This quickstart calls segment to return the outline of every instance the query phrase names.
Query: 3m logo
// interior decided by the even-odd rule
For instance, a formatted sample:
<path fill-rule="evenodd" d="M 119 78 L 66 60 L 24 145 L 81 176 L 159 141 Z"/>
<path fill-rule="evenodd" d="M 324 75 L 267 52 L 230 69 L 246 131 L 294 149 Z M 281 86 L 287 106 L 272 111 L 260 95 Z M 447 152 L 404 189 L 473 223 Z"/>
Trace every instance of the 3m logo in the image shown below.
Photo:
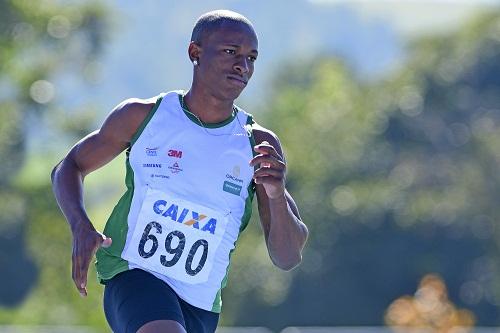
<path fill-rule="evenodd" d="M 168 151 L 168 156 L 172 157 L 181 158 L 182 158 L 182 151 L 174 150 L 172 150 L 172 149 Z"/>

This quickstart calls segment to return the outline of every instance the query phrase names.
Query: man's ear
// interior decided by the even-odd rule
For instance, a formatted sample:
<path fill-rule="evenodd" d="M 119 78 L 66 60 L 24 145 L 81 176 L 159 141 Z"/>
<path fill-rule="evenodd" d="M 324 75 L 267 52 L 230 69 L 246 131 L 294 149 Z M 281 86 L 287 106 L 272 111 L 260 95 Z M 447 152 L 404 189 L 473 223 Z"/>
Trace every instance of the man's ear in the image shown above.
<path fill-rule="evenodd" d="M 193 41 L 191 41 L 188 48 L 188 55 L 191 62 L 195 60 L 199 61 L 200 55 L 202 51 L 201 46 L 200 46 L 196 43 Z"/>

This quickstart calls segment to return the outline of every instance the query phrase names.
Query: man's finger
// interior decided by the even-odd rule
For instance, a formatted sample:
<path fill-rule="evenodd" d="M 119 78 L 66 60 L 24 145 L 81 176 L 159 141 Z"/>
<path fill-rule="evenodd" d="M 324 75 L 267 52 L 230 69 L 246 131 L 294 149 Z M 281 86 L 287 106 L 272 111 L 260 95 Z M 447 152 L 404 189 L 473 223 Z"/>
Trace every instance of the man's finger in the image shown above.
<path fill-rule="evenodd" d="M 79 252 L 78 245 L 74 244 L 73 248 L 72 259 L 72 276 L 75 283 L 78 286 L 81 274 L 80 275 L 81 257 L 78 252 Z"/>
<path fill-rule="evenodd" d="M 79 266 L 77 266 L 79 273 L 79 275 L 77 287 L 79 291 L 82 296 L 86 296 L 87 292 L 86 289 L 87 282 L 87 278 L 89 266 L 91 259 L 91 258 L 86 256 L 79 262 Z"/>
<path fill-rule="evenodd" d="M 91 243 L 87 242 L 87 244 L 82 248 L 78 245 L 82 245 L 78 242 L 74 243 L 73 251 L 72 266 L 72 275 L 75 285 L 81 296 L 87 296 L 87 279 L 90 262 L 96 250 L 99 246 L 106 248 L 112 245 L 112 239 L 107 237 L 104 235 L 99 233 L 99 234 Z M 96 236 L 94 233 L 94 237 Z"/>
<path fill-rule="evenodd" d="M 276 151 L 275 147 L 267 142 L 268 141 L 263 141 L 262 143 L 258 144 L 255 146 L 254 147 L 255 150 L 263 150 L 267 152 L 268 151 Z"/>
<path fill-rule="evenodd" d="M 87 296 L 86 281 L 86 273 L 85 275 L 81 275 L 82 272 L 79 269 L 80 276 L 74 280 L 75 284 L 76 287 L 81 296 L 83 297 Z"/>
<path fill-rule="evenodd" d="M 77 286 L 82 296 L 87 296 L 87 291 L 86 289 L 88 272 L 89 266 L 93 256 L 97 248 L 102 244 L 95 240 L 92 246 L 86 249 L 78 258 L 78 264 L 76 267 L 78 271 L 77 275 L 78 277 L 78 282 Z"/>
<path fill-rule="evenodd" d="M 274 147 L 267 142 L 268 141 L 263 141 L 263 142 L 254 146 L 254 150 L 262 150 L 266 151 L 266 152 L 270 150 L 274 150 Z"/>
<path fill-rule="evenodd" d="M 262 176 L 255 177 L 254 180 L 256 184 L 262 184 L 266 183 L 269 184 L 273 183 L 278 183 L 278 181 L 274 176 L 270 175 L 260 175 Z"/>
<path fill-rule="evenodd" d="M 260 168 L 253 174 L 254 179 L 259 177 L 266 176 L 271 176 L 277 179 L 281 180 L 284 178 L 284 174 L 283 171 L 281 171 L 269 168 Z"/>
<path fill-rule="evenodd" d="M 82 278 L 82 272 L 80 268 L 81 266 L 80 262 L 80 258 L 78 256 L 74 256 L 72 262 L 72 274 L 73 280 L 77 289 L 81 296 L 86 296 L 87 292 L 85 287 L 85 283 L 83 283 Z"/>
<path fill-rule="evenodd" d="M 276 168 L 281 169 L 285 169 L 286 166 L 284 162 L 283 162 L 278 158 L 273 157 L 269 157 L 269 155 L 258 155 L 250 161 L 250 165 L 253 166 L 260 164 L 263 167 L 269 167 L 273 166 Z"/>
<path fill-rule="evenodd" d="M 257 145 L 254 149 L 256 152 L 265 156 L 272 156 L 277 159 L 282 160 L 282 157 L 278 154 L 274 148 L 270 148 L 264 147 L 258 148 Z"/>
<path fill-rule="evenodd" d="M 268 146 L 272 147 L 269 142 L 265 140 L 266 141 L 262 141 L 259 145 L 256 146 L 262 146 L 260 145 L 264 146 Z"/>
<path fill-rule="evenodd" d="M 77 257 L 73 256 L 72 261 L 72 278 L 76 286 L 78 287 L 78 281 L 77 270 L 76 265 L 77 267 L 76 258 Z"/>

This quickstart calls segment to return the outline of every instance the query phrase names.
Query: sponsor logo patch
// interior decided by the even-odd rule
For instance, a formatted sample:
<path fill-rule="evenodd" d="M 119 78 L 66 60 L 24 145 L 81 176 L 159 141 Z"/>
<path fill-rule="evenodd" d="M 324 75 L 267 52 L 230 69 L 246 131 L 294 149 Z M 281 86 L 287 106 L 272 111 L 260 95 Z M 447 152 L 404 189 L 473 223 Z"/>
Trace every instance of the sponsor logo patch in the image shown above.
<path fill-rule="evenodd" d="M 176 161 L 175 163 L 167 168 L 174 174 L 178 173 L 182 171 L 183 171 L 183 170 Z"/>
<path fill-rule="evenodd" d="M 241 192 L 242 186 L 232 183 L 228 181 L 224 181 L 223 186 L 223 191 L 239 196 Z"/>
<path fill-rule="evenodd" d="M 155 213 L 164 217 L 170 218 L 173 222 L 182 223 L 185 225 L 191 226 L 196 229 L 214 234 L 216 230 L 217 224 L 217 219 L 195 211 L 181 206 L 175 203 L 171 203 L 167 204 L 167 201 L 163 200 L 158 200 L 154 202 L 152 209 Z"/>
<path fill-rule="evenodd" d="M 142 166 L 145 168 L 162 168 L 162 165 L 157 163 L 144 163 Z"/>
<path fill-rule="evenodd" d="M 226 174 L 226 178 L 238 183 L 241 183 L 242 185 L 243 181 L 243 180 L 232 175 L 228 174 Z"/>
<path fill-rule="evenodd" d="M 226 176 L 226 180 L 224 181 L 222 189 L 226 192 L 239 196 L 241 192 L 243 181 L 240 177 L 239 179 L 240 173 L 240 166 L 236 165 L 235 165 L 232 170 L 231 174 L 227 173 Z"/>
<path fill-rule="evenodd" d="M 146 148 L 145 151 L 147 156 L 157 156 L 157 153 L 158 147 L 154 148 Z"/>
<path fill-rule="evenodd" d="M 182 151 L 178 150 L 171 149 L 168 151 L 168 155 L 169 157 L 182 158 Z"/>
<path fill-rule="evenodd" d="M 157 174 L 151 174 L 151 176 L 149 177 L 154 178 L 169 179 L 170 177 L 169 175 Z"/>

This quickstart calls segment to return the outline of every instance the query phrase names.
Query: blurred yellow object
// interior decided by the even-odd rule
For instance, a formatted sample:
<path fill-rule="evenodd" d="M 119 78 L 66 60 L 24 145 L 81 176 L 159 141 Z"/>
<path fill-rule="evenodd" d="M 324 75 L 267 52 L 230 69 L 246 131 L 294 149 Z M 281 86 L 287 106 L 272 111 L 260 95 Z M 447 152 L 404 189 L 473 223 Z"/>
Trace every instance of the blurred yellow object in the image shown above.
<path fill-rule="evenodd" d="M 445 284 L 442 278 L 434 274 L 430 274 L 423 277 L 414 296 L 403 296 L 395 300 L 389 307 L 385 316 L 385 323 L 397 332 L 407 332 L 416 329 L 420 329 L 425 332 L 440 333 L 463 333 L 470 332 L 475 323 L 474 315 L 470 311 L 456 308 L 448 298 L 447 289 Z"/>

